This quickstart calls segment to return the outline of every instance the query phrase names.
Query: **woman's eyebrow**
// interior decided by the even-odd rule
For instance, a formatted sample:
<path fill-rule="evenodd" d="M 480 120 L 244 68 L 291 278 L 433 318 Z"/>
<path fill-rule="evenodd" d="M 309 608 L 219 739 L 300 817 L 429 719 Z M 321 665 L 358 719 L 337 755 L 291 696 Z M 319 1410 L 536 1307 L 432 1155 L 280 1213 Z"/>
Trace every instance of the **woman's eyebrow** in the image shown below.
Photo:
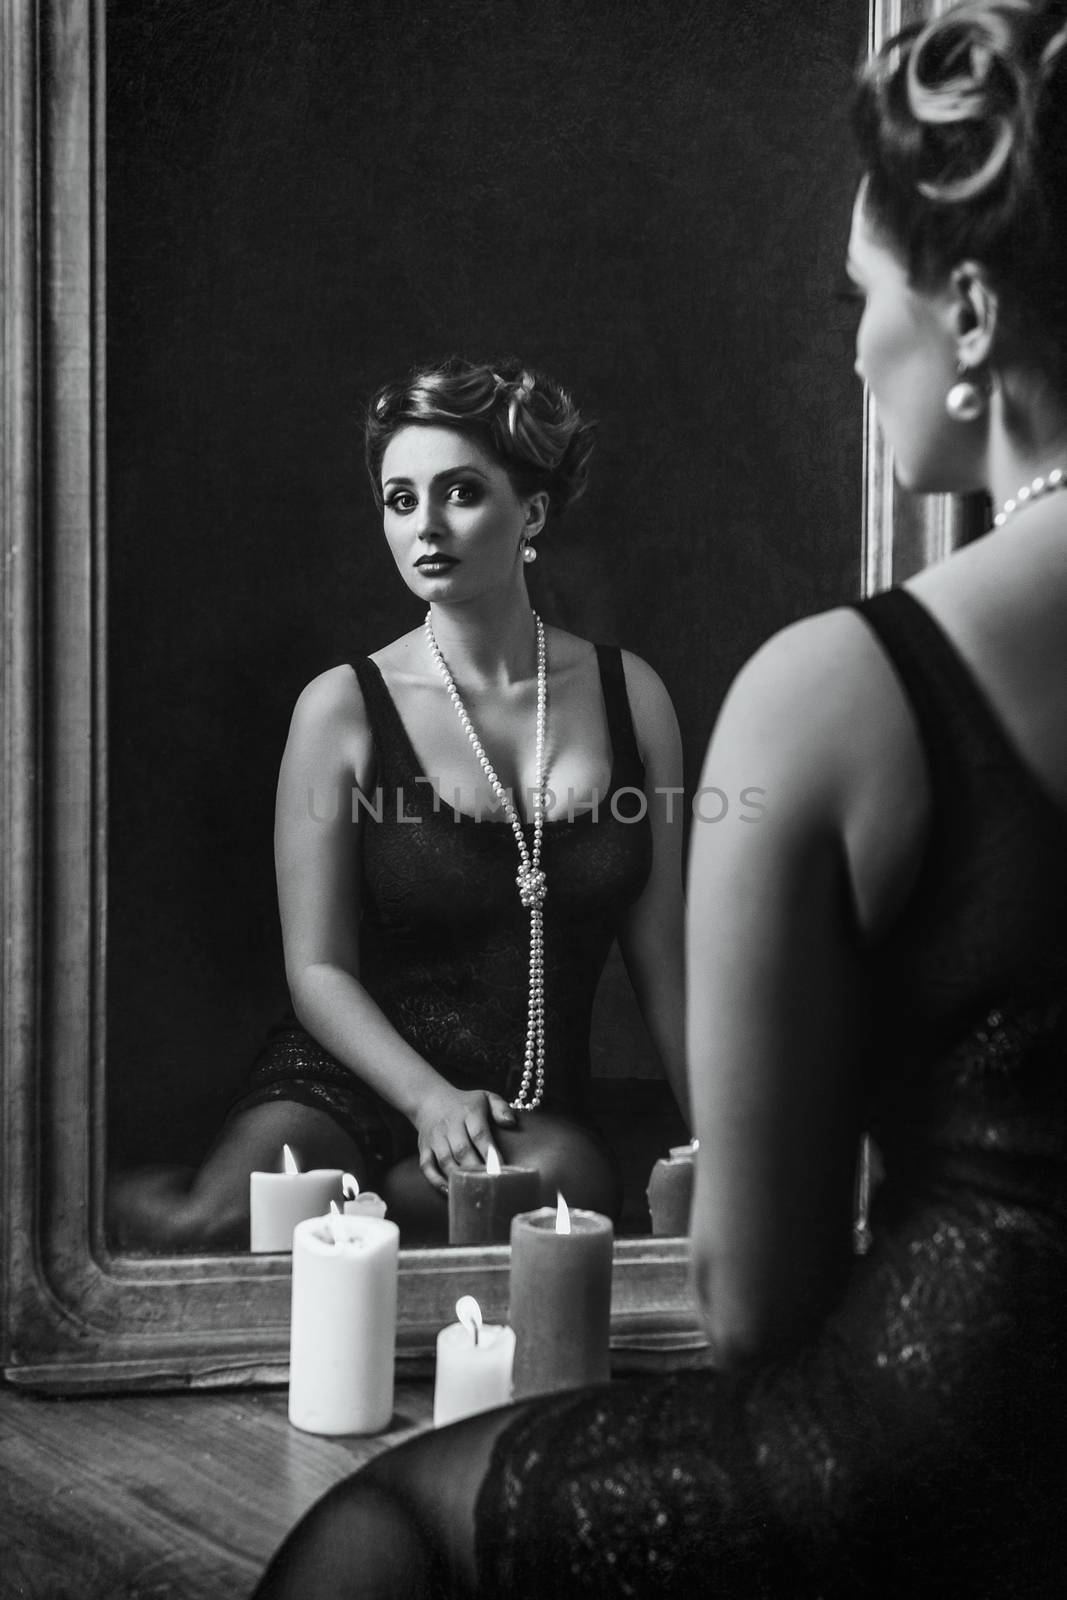
<path fill-rule="evenodd" d="M 466 463 L 462 462 L 436 473 L 430 481 L 434 484 L 449 479 L 460 473 L 471 473 L 488 482 L 488 475 L 473 463 Z M 412 487 L 412 481 L 409 477 L 395 476 L 384 481 L 383 488 L 392 486 Z"/>

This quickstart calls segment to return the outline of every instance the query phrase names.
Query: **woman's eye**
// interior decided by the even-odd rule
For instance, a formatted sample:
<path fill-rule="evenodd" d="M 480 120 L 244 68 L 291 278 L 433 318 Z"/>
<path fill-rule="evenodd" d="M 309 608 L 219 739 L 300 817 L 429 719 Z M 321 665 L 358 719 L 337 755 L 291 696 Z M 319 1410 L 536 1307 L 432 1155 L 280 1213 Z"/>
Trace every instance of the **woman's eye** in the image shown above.
<path fill-rule="evenodd" d="M 470 505 L 476 503 L 479 497 L 479 491 L 477 485 L 467 482 L 461 482 L 452 486 L 449 492 L 449 497 L 454 503 L 462 505 Z"/>
<path fill-rule="evenodd" d="M 385 505 L 390 511 L 398 513 L 405 513 L 413 510 L 416 503 L 413 495 L 405 491 L 397 491 L 386 498 Z"/>

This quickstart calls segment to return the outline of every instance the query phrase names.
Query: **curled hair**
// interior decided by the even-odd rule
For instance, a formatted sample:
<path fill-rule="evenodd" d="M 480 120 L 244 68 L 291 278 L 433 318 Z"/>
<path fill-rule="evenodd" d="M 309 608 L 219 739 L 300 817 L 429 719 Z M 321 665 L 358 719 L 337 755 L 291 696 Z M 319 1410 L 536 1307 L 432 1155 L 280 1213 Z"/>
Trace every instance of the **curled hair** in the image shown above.
<path fill-rule="evenodd" d="M 861 71 L 853 121 L 866 171 L 865 208 L 872 223 L 902 255 L 913 279 L 923 286 L 944 278 L 959 261 L 980 261 L 1004 298 L 1004 310 L 1063 392 L 1067 385 L 1067 0 L 966 0 L 925 25 L 913 25 L 888 42 Z"/>
<path fill-rule="evenodd" d="M 381 462 L 389 442 L 402 429 L 411 425 L 438 426 L 454 429 L 473 439 L 500 463 L 520 497 L 546 490 L 551 511 L 558 515 L 584 492 L 592 443 L 592 425 L 582 418 L 569 394 L 546 375 L 512 360 L 489 364 L 451 357 L 437 365 L 417 368 L 402 381 L 385 385 L 371 400 L 365 419 L 365 459 L 377 503 L 381 506 Z"/>

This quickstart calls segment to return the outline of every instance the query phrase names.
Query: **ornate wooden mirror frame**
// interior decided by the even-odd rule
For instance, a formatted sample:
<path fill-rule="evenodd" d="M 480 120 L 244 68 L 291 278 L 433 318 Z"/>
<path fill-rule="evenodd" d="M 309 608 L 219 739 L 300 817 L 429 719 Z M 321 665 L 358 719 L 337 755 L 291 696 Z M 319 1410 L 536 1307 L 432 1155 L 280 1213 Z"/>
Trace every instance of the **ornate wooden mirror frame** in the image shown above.
<path fill-rule="evenodd" d="M 3 935 L 3 1366 L 9 1382 L 56 1390 L 278 1381 L 286 1373 L 290 1266 L 284 1257 L 145 1258 L 110 1254 L 102 1230 L 104 1092 L 103 985 L 107 930 L 105 888 L 107 726 L 104 672 L 106 532 L 104 456 L 104 0 L 2 0 L 3 431 L 2 703 L 3 781 L 0 817 L 0 913 Z M 866 478 L 861 564 L 867 591 L 881 587 L 945 552 L 964 534 L 962 509 L 948 502 L 913 504 L 894 493 L 891 465 L 869 405 L 864 417 Z M 672 1359 L 696 1338 L 682 1240 L 629 1239 L 617 1244 L 612 1328 L 619 1348 Z M 399 1349 L 407 1357 L 427 1355 L 459 1292 L 475 1292 L 490 1317 L 506 1308 L 507 1252 L 497 1249 L 404 1252 L 400 1274 Z M 871 0 L 869 28 L 873 44 L 922 11 L 921 0 Z"/>

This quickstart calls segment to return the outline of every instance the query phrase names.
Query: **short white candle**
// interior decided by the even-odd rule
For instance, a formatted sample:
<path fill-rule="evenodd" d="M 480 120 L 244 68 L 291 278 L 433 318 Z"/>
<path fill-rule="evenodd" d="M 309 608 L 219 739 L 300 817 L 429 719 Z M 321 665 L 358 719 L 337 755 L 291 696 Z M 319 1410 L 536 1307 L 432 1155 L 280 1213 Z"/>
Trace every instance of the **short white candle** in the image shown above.
<path fill-rule="evenodd" d="M 295 1225 L 304 1219 L 320 1216 L 328 1210 L 331 1200 L 341 1201 L 343 1194 L 341 1186 L 343 1174 L 341 1169 L 316 1169 L 301 1173 L 288 1146 L 283 1147 L 284 1170 L 280 1172 L 253 1171 L 250 1175 L 250 1248 L 253 1253 L 291 1251 Z"/>
<path fill-rule="evenodd" d="M 387 1210 L 385 1201 L 374 1192 L 360 1190 L 358 1181 L 352 1173 L 343 1173 L 342 1187 L 345 1198 L 343 1209 L 344 1214 L 351 1215 L 384 1218 Z"/>
<path fill-rule="evenodd" d="M 438 1426 L 506 1404 L 511 1400 L 515 1332 L 508 1326 L 482 1325 L 480 1307 L 473 1297 L 466 1296 L 457 1301 L 456 1310 L 459 1321 L 442 1329 L 437 1338 L 433 1422 Z"/>
<path fill-rule="evenodd" d="M 381 1218 L 345 1216 L 336 1211 L 329 1216 L 301 1221 L 294 1230 L 293 1249 L 289 1403 L 289 1421 L 301 1430 L 320 1435 L 371 1434 L 388 1427 L 393 1410 L 399 1232 L 395 1223 Z"/>

